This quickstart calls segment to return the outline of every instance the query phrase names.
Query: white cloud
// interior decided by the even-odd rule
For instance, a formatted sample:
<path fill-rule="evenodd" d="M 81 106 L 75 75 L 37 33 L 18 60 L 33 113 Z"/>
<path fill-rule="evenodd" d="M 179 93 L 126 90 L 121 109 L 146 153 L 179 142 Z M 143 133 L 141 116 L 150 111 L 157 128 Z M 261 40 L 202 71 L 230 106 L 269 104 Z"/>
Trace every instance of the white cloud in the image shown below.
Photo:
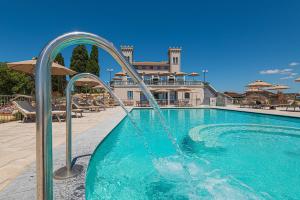
<path fill-rule="evenodd" d="M 262 74 L 290 74 L 293 69 L 292 69 L 286 68 L 288 69 L 273 69 L 263 70 L 258 73 Z"/>
<path fill-rule="evenodd" d="M 288 65 L 291 66 L 296 66 L 300 65 L 300 63 L 298 62 L 292 62 Z"/>
<path fill-rule="evenodd" d="M 296 77 L 290 75 L 291 76 L 282 77 L 280 78 L 281 80 L 292 79 Z"/>
<path fill-rule="evenodd" d="M 260 71 L 260 74 L 278 74 L 280 70 L 278 69 L 270 69 L 268 70 L 264 70 Z"/>

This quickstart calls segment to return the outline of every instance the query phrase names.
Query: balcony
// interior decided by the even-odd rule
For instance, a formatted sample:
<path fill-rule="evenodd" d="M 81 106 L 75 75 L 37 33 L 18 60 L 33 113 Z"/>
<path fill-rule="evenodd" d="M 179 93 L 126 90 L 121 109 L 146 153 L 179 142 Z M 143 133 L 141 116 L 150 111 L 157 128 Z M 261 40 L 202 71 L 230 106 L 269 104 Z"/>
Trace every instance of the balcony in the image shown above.
<path fill-rule="evenodd" d="M 198 80 L 176 80 L 172 81 L 164 80 L 144 80 L 144 82 L 146 85 L 153 86 L 196 86 L 203 85 L 203 82 Z M 116 80 L 111 82 L 111 86 L 131 86 L 138 85 L 133 81 L 129 80 L 125 81 L 121 80 Z"/>

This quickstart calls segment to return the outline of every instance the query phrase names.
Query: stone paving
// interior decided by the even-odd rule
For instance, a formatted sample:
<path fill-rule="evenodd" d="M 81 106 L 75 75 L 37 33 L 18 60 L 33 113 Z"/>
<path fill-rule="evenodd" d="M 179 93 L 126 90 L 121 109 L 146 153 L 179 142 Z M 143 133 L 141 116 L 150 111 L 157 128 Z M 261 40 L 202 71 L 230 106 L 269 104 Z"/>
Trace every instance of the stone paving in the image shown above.
<path fill-rule="evenodd" d="M 35 127 L 35 123 L 8 122 L 8 123 L 0 124 L 0 199 L 30 199 L 28 195 L 35 195 Z M 98 143 L 125 117 L 125 113 L 120 107 L 107 109 L 106 111 L 90 113 L 84 113 L 82 118 L 72 118 L 74 140 L 73 147 L 73 156 L 87 154 L 91 154 Z M 55 169 L 64 165 L 65 153 L 65 122 L 53 122 L 53 146 L 55 149 L 53 154 L 54 162 L 54 169 Z M 10 194 L 16 195 L 16 190 L 19 195 L 7 197 Z M 84 160 L 88 158 L 83 158 L 78 161 Z M 30 190 L 34 190 L 34 192 L 27 192 Z M 26 184 L 19 184 L 23 182 Z"/>

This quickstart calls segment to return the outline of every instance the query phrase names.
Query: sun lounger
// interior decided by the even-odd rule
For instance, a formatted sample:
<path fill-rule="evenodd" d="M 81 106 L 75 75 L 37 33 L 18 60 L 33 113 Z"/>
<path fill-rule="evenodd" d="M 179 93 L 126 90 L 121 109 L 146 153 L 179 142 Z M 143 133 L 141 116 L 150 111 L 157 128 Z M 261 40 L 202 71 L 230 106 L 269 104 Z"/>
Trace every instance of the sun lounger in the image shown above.
<path fill-rule="evenodd" d="M 29 119 L 34 119 L 36 116 L 36 111 L 35 107 L 34 107 L 27 101 L 12 101 L 12 102 L 20 113 L 24 116 L 23 121 L 24 122 Z M 52 116 L 54 116 L 58 119 L 59 123 L 61 120 L 60 116 L 65 116 L 66 112 L 64 111 L 56 110 L 52 110 Z"/>
<path fill-rule="evenodd" d="M 293 108 L 294 112 L 298 106 L 299 109 L 300 107 L 300 102 L 299 102 L 295 100 L 291 100 L 289 101 L 288 102 L 288 103 L 286 107 L 286 111 L 288 111 L 289 108 Z"/>
<path fill-rule="evenodd" d="M 96 100 L 93 100 L 92 102 L 94 106 L 99 106 L 102 110 L 106 110 L 106 106 L 101 102 Z"/>
<path fill-rule="evenodd" d="M 74 108 L 76 109 L 72 109 L 72 111 L 75 115 L 75 116 L 77 119 L 79 114 L 81 118 L 82 116 L 83 118 L 83 113 L 82 115 L 83 111 L 83 109 L 78 109 Z"/>
<path fill-rule="evenodd" d="M 86 105 L 79 104 L 78 100 L 79 99 L 75 98 L 73 100 L 73 105 L 75 108 L 76 109 L 80 109 L 92 111 L 98 111 L 96 112 L 100 111 L 101 107 L 100 106 L 88 105 L 84 104 Z"/>

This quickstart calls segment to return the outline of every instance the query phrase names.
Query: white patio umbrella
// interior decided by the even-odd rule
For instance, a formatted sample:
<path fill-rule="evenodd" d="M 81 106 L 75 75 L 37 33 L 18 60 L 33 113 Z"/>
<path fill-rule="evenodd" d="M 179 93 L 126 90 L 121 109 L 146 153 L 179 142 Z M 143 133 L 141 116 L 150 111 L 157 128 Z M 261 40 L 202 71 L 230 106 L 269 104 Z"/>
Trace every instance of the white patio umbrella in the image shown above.
<path fill-rule="evenodd" d="M 99 81 L 98 83 L 95 79 L 89 78 L 81 78 L 79 79 L 75 82 L 76 87 L 77 86 L 81 86 L 92 87 L 99 85 Z"/>
<path fill-rule="evenodd" d="M 261 80 L 257 80 L 247 85 L 247 87 L 252 88 L 257 88 L 270 87 L 273 85 L 271 84 Z"/>
<path fill-rule="evenodd" d="M 193 81 L 194 79 L 194 77 L 199 76 L 199 73 L 195 72 L 193 72 L 188 75 L 192 77 L 193 77 Z"/>
<path fill-rule="evenodd" d="M 175 76 L 186 76 L 187 74 L 188 73 L 182 72 L 175 72 Z"/>
<path fill-rule="evenodd" d="M 289 87 L 285 85 L 275 85 L 266 89 L 269 90 L 274 90 L 278 92 L 276 93 L 278 93 L 283 90 L 288 89 L 289 89 Z"/>
<path fill-rule="evenodd" d="M 122 72 L 115 73 L 115 76 L 126 76 L 126 73 L 121 71 Z"/>

